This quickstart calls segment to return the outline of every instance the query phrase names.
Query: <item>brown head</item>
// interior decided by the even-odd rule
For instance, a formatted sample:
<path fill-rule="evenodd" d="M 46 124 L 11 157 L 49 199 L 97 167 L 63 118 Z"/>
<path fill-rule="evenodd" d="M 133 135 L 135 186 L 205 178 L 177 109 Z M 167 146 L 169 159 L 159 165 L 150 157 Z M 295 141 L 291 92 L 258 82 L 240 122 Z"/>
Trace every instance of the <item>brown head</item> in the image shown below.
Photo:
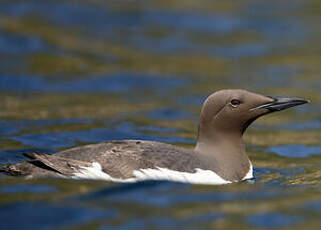
<path fill-rule="evenodd" d="M 216 161 L 225 160 L 230 157 L 230 160 L 238 160 L 242 161 L 239 157 L 244 158 L 244 165 L 246 165 L 245 161 L 248 161 L 243 143 L 242 136 L 245 131 L 250 124 L 259 117 L 276 111 L 280 111 L 291 107 L 307 103 L 309 102 L 303 99 L 292 97 L 277 97 L 265 96 L 244 90 L 233 89 L 216 91 L 206 99 L 201 110 L 197 144 L 195 150 L 198 152 L 208 155 L 214 155 Z M 227 162 L 220 162 L 224 165 Z"/>

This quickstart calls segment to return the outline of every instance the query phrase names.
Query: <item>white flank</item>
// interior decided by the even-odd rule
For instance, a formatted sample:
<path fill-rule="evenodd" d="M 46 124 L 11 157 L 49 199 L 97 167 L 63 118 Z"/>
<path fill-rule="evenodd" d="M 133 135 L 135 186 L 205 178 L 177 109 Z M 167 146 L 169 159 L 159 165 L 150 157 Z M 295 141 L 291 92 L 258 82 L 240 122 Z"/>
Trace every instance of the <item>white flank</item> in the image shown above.
<path fill-rule="evenodd" d="M 242 180 L 252 179 L 253 177 L 253 167 L 251 162 L 249 162 L 250 164 L 250 168 L 248 172 Z"/>
<path fill-rule="evenodd" d="M 71 177 L 74 179 L 89 179 L 104 180 L 116 182 L 134 182 L 146 180 L 167 180 L 171 181 L 187 183 L 196 184 L 203 184 L 214 185 L 227 184 L 232 182 L 223 179 L 214 172 L 210 170 L 195 169 L 195 173 L 180 172 L 164 168 L 146 169 L 142 169 L 133 171 L 134 178 L 122 179 L 114 178 L 103 172 L 100 164 L 96 162 L 92 162 L 92 167 L 82 167 Z M 248 179 L 246 174 L 246 177 L 243 179 Z"/>
<path fill-rule="evenodd" d="M 164 168 L 158 168 L 154 169 L 145 169 L 137 170 L 133 172 L 134 176 L 139 180 L 167 180 L 171 181 L 187 183 L 196 184 L 205 184 L 212 185 L 227 184 L 232 182 L 228 181 L 227 181 L 223 179 L 211 170 L 204 170 L 197 168 L 194 170 L 197 172 L 193 173 L 181 172 L 168 169 Z"/>
<path fill-rule="evenodd" d="M 75 175 L 70 178 L 75 179 L 85 179 L 102 180 L 118 182 L 133 182 L 136 180 L 132 180 L 135 178 L 125 179 L 125 180 L 114 178 L 110 176 L 106 173 L 102 171 L 102 169 L 101 165 L 97 162 L 93 162 L 92 165 L 92 167 L 88 167 L 80 166 L 80 169 L 77 170 L 79 171 L 73 174 Z"/>

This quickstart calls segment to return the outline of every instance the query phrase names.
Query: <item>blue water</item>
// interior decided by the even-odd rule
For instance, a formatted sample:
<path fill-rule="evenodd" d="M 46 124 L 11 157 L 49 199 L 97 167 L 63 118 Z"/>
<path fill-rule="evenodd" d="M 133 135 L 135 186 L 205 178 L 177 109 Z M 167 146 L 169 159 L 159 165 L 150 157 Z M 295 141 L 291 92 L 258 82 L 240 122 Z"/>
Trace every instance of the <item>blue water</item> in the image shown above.
<path fill-rule="evenodd" d="M 84 79 L 78 79 L 68 82 L 60 82 L 44 81 L 41 77 L 23 76 L 7 76 L 3 75 L 0 80 L 0 90 L 6 92 L 49 92 L 72 93 L 80 92 L 85 93 L 124 93 L 135 90 L 148 90 L 152 88 L 156 91 L 164 94 L 168 89 L 182 85 L 187 85 L 187 80 L 167 77 L 162 77 L 162 78 L 150 76 L 144 76 L 144 74 L 132 74 L 129 73 L 125 74 L 114 74 L 110 76 L 106 76 L 92 77 Z"/>
<path fill-rule="evenodd" d="M 76 225 L 83 224 L 94 220 L 106 218 L 111 218 L 116 215 L 116 211 L 104 211 L 92 209 L 85 208 L 74 206 L 50 204 L 46 203 L 36 203 L 32 202 L 26 203 L 22 202 L 3 206 L 0 209 L 0 218 L 1 220 L 0 229 L 7 229 L 10 227 L 17 229 L 27 230 L 36 229 L 51 229 L 54 227 L 72 227 Z"/>
<path fill-rule="evenodd" d="M 321 153 L 321 147 L 319 146 L 315 146 L 295 145 L 286 145 L 284 146 L 275 146 L 271 147 L 266 150 L 268 152 L 272 152 L 277 154 L 280 156 L 294 158 L 304 158 L 315 155 L 320 155 Z"/>
<path fill-rule="evenodd" d="M 262 214 L 258 214 L 250 216 L 247 220 L 249 224 L 255 227 L 270 229 L 273 228 L 277 228 L 286 227 L 300 223 L 302 220 L 300 217 L 294 216 L 283 215 L 282 213 L 266 213 Z"/>

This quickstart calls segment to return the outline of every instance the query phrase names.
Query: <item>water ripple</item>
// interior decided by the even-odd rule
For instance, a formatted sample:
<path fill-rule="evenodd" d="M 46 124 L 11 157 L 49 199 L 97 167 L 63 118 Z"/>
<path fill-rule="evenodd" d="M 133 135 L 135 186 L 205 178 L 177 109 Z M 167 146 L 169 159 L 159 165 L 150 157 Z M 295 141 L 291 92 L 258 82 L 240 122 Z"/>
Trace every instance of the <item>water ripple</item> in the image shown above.
<path fill-rule="evenodd" d="M 0 219 L 2 220 L 0 223 L 0 229 L 16 229 L 23 230 L 46 229 L 50 229 L 60 227 L 70 227 L 79 225 L 87 223 L 91 221 L 103 218 L 113 218 L 116 213 L 112 211 L 104 211 L 87 208 L 79 207 L 75 207 L 69 206 L 65 204 L 63 205 L 44 203 L 39 203 L 21 202 L 19 203 L 14 203 L 0 206 Z"/>
<path fill-rule="evenodd" d="M 306 158 L 315 155 L 321 155 L 321 148 L 320 146 L 316 146 L 296 145 L 283 145 L 281 146 L 273 146 L 266 149 L 266 152 L 275 153 L 280 156 L 284 157 L 295 158 Z"/>

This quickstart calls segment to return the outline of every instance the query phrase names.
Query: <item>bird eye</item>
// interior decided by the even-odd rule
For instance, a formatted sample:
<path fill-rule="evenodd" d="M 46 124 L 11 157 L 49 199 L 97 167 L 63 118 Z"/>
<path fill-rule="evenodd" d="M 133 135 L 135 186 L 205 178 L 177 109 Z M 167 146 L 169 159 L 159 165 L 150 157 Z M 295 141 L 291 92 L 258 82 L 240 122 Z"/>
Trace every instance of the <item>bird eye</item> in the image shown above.
<path fill-rule="evenodd" d="M 233 107 L 238 107 L 241 103 L 241 101 L 237 99 L 232 99 L 234 100 L 230 100 L 232 101 L 230 102 Z"/>

